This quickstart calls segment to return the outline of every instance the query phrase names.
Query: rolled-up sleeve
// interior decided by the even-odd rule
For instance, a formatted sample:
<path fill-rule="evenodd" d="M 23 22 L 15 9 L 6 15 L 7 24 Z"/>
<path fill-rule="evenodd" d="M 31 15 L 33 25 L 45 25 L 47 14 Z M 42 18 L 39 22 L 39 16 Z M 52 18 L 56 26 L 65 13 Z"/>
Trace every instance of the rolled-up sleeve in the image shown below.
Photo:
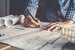
<path fill-rule="evenodd" d="M 35 17 L 37 12 L 38 4 L 39 0 L 26 0 L 25 5 L 26 3 L 25 8 L 24 15 L 26 16 L 31 15 L 26 11 L 28 10 L 31 14 L 34 18 Z"/>
<path fill-rule="evenodd" d="M 66 19 L 70 19 L 74 21 L 75 21 L 75 1 L 74 0 L 70 0 L 69 8 L 68 9 L 65 17 Z"/>
<path fill-rule="evenodd" d="M 70 19 L 74 21 L 75 21 L 75 0 L 59 0 L 60 8 L 64 19 Z M 70 6 L 70 4 L 71 4 L 71 5 Z"/>

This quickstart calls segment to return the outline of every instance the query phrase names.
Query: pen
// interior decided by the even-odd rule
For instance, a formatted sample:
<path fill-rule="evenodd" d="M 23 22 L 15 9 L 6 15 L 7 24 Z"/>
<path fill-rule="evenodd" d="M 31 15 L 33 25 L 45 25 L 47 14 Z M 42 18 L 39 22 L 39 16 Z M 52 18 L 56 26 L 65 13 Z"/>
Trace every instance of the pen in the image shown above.
<path fill-rule="evenodd" d="M 28 14 L 35 20 L 33 16 L 31 14 L 27 8 L 27 10 Z"/>
<path fill-rule="evenodd" d="M 28 15 L 29 14 L 33 19 L 34 20 L 36 21 L 29 11 L 27 8 Z M 35 26 L 38 27 L 40 27 L 40 25 Z"/>

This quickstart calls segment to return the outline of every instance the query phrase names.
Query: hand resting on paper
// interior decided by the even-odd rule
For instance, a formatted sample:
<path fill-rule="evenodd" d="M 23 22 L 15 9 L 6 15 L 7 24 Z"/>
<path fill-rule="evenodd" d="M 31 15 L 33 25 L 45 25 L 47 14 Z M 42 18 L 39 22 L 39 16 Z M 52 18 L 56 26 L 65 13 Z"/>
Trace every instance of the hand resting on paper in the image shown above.
<path fill-rule="evenodd" d="M 72 26 L 73 22 L 72 20 L 64 20 L 62 21 L 56 22 L 48 24 L 45 29 L 49 31 L 54 31 L 52 32 L 59 30 L 63 27 L 68 28 Z"/>

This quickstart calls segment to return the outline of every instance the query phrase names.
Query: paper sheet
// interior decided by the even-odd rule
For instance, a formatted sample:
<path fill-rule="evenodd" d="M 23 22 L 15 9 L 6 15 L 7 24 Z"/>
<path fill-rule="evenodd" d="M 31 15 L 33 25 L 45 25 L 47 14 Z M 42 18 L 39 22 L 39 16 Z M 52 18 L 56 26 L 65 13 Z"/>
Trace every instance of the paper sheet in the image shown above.
<path fill-rule="evenodd" d="M 41 23 L 41 27 L 40 28 L 25 28 L 25 27 L 23 27 L 22 25 L 16 25 L 11 27 L 5 28 L 0 30 L 0 33 L 5 33 L 6 34 L 6 36 L 0 38 L 0 42 L 6 43 L 16 47 L 18 47 L 26 50 L 38 50 L 39 49 L 42 50 L 43 48 L 49 45 L 49 46 L 56 47 L 57 50 L 61 50 L 62 47 L 63 47 L 64 44 L 66 44 L 69 41 L 65 40 L 64 39 L 62 40 L 62 38 L 60 38 L 60 40 L 58 39 L 57 38 L 59 38 L 60 35 L 54 32 L 46 31 L 46 30 L 42 30 L 42 28 L 49 24 L 48 23 Z M 59 46 L 57 46 L 58 44 L 59 43 L 59 45 L 61 44 L 60 49 Z M 52 41 L 55 41 L 55 42 L 52 43 Z M 49 49 L 53 49 L 48 47 Z M 56 38 L 57 40 L 55 41 Z M 61 40 L 63 41 L 61 42 Z M 59 42 L 60 42 L 60 43 Z M 63 45 L 62 44 L 63 44 Z M 46 48 L 47 49 L 47 48 Z"/>

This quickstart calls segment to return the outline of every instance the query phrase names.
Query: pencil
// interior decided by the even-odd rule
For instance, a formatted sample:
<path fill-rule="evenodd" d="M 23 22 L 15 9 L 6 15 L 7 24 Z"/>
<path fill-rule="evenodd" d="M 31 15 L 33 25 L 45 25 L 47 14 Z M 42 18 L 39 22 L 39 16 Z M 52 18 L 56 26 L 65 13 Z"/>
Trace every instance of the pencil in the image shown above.
<path fill-rule="evenodd" d="M 29 11 L 27 8 L 27 10 L 28 14 L 32 17 L 35 22 L 36 20 L 35 19 Z M 38 27 L 40 27 L 40 25 L 35 26 Z"/>
<path fill-rule="evenodd" d="M 31 14 L 27 8 L 27 10 L 28 14 L 35 20 L 33 16 Z"/>

